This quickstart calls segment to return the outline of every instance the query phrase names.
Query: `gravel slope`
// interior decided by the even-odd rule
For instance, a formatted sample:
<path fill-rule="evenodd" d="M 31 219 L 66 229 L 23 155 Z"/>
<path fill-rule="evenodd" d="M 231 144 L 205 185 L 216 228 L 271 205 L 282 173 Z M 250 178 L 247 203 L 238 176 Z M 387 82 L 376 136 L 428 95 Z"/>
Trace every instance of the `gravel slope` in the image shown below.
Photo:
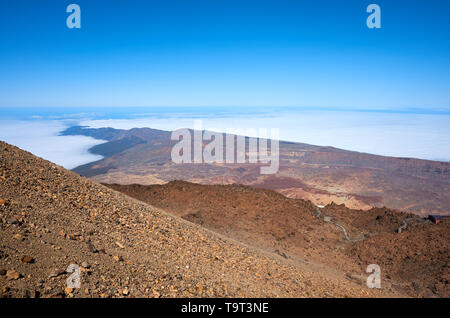
<path fill-rule="evenodd" d="M 274 191 L 239 185 L 203 185 L 180 181 L 173 181 L 163 185 L 125 185 L 111 184 L 107 186 L 216 232 L 244 243 L 284 257 L 309 268 L 315 266 L 320 273 L 331 272 L 364 285 L 367 277 L 366 270 L 368 264 L 377 264 L 381 267 L 382 289 L 390 289 L 416 297 L 449 297 L 450 257 L 448 246 L 450 242 L 450 222 L 445 221 L 437 224 L 418 216 L 384 208 L 374 208 L 368 211 L 347 209 L 344 205 L 330 204 L 320 210 L 309 201 L 288 198 Z M 397 229 L 403 225 L 406 219 L 409 224 L 399 234 Z"/>
<path fill-rule="evenodd" d="M 355 283 L 295 265 L 284 259 L 226 238 L 96 183 L 8 144 L 0 141 L 0 297 L 279 297 L 337 297 L 390 296 L 385 290 L 372 290 Z M 81 289 L 66 288 L 66 279 L 70 275 L 64 272 L 71 263 L 81 265 Z"/>

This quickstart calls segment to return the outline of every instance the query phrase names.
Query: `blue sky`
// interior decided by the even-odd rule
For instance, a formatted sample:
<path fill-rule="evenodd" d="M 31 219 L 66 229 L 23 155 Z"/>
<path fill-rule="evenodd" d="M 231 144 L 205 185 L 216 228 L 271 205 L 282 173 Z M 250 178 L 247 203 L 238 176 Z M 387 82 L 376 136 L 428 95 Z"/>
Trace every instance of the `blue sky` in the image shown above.
<path fill-rule="evenodd" d="M 25 1 L 0 1 L 0 107 L 154 106 L 293 106 L 370 109 L 409 109 L 450 110 L 450 0 L 397 0 L 287 1 L 214 0 L 202 1 L 188 0 L 140 1 L 120 0 Z M 81 6 L 82 28 L 78 30 L 66 28 L 66 5 L 76 3 Z M 381 6 L 382 29 L 367 29 L 365 22 L 368 15 L 365 9 L 372 2 Z"/>

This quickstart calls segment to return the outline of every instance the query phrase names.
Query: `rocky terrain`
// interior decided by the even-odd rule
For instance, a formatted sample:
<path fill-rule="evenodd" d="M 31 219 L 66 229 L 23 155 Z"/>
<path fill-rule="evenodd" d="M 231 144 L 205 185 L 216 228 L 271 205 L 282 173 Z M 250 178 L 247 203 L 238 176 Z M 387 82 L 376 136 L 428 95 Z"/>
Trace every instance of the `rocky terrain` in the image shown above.
<path fill-rule="evenodd" d="M 123 130 L 108 128 L 94 129 L 76 126 L 63 131 L 62 135 L 84 135 L 107 141 L 103 144 L 97 145 L 90 149 L 92 153 L 104 156 L 102 160 L 78 167 L 74 171 L 99 182 L 127 184 L 135 183 L 144 185 L 161 184 L 175 180 L 181 180 L 205 184 L 241 184 L 274 190 L 288 197 L 310 200 L 315 204 L 324 205 L 331 203 L 344 204 L 351 208 L 368 210 L 373 207 L 381 207 L 385 206 L 421 215 L 450 213 L 450 163 L 406 158 L 387 157 L 292 142 L 280 142 L 280 169 L 275 175 L 261 175 L 259 165 L 246 163 L 238 164 L 174 164 L 171 159 L 171 150 L 176 141 L 170 141 L 171 132 L 145 128 Z"/>
<path fill-rule="evenodd" d="M 393 286 L 387 286 L 380 289 L 368 289 L 362 281 L 324 264 L 317 266 L 308 262 L 298 262 L 278 253 L 239 241 L 166 212 L 158 208 L 101 185 L 0 141 L 0 297 L 247 297 L 362 297 L 407 296 L 406 292 Z M 74 273 L 68 273 L 71 263 L 80 267 L 81 288 L 68 287 L 66 281 Z M 321 221 L 305 216 L 317 228 Z M 311 207 L 310 203 L 301 201 L 301 207 Z M 308 228 L 297 228 L 297 232 L 308 231 Z M 332 237 L 340 238 L 337 231 Z M 275 193 L 266 192 L 275 197 Z"/>
<path fill-rule="evenodd" d="M 192 222 L 247 244 L 280 256 L 303 267 L 314 268 L 319 272 L 334 272 L 361 284 L 365 282 L 365 270 L 368 264 L 377 264 L 381 267 L 383 288 L 394 290 L 415 297 L 449 297 L 450 259 L 449 247 L 450 239 L 450 221 L 436 224 L 417 216 L 383 208 L 374 208 L 368 211 L 347 209 L 344 205 L 330 204 L 323 208 L 318 208 L 309 201 L 287 198 L 274 191 L 239 185 L 202 185 L 181 181 L 175 181 L 162 185 L 125 185 L 111 184 L 107 186 L 172 213 Z"/>

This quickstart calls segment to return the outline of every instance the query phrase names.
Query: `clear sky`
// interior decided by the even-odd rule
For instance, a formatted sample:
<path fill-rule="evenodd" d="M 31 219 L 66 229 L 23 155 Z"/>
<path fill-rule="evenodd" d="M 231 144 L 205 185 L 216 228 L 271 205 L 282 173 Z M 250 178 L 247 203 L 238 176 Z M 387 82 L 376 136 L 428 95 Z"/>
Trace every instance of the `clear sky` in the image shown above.
<path fill-rule="evenodd" d="M 412 108 L 450 110 L 450 0 L 425 0 L 306 0 L 256 0 L 166 0 L 144 1 L 120 0 L 51 0 L 29 1 L 1 0 L 0 8 L 0 107 L 33 106 L 238 106 L 291 106 L 390 109 Z M 382 29 L 368 29 L 366 25 L 366 6 L 375 2 L 381 6 Z M 66 24 L 66 5 L 77 2 L 81 8 L 81 29 L 67 29 Z"/>

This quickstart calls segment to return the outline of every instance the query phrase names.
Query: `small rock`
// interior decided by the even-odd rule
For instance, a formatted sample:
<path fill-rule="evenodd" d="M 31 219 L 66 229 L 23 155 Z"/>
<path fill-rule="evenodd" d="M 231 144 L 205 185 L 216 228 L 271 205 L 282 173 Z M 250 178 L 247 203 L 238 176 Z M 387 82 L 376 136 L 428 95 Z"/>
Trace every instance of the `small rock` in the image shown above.
<path fill-rule="evenodd" d="M 90 267 L 90 265 L 86 262 L 85 261 L 81 263 L 81 266 L 84 268 L 89 269 Z"/>
<path fill-rule="evenodd" d="M 283 257 L 287 259 L 288 258 L 286 254 L 285 253 L 280 251 L 281 250 L 276 249 L 274 252 Z"/>
<path fill-rule="evenodd" d="M 19 241 L 23 241 L 24 240 L 23 236 L 17 233 L 18 234 L 13 235 L 13 238 L 19 240 Z"/>
<path fill-rule="evenodd" d="M 129 295 L 129 290 L 127 289 L 123 289 L 122 294 L 126 296 L 127 295 Z"/>
<path fill-rule="evenodd" d="M 21 276 L 17 271 L 13 270 L 9 270 L 6 272 L 6 276 L 8 280 L 16 280 L 20 278 Z"/>
<path fill-rule="evenodd" d="M 56 271 L 49 275 L 49 278 L 57 277 L 66 273 L 66 271 L 64 270 L 56 270 Z"/>
<path fill-rule="evenodd" d="M 117 261 L 123 261 L 123 258 L 120 256 L 115 255 L 114 257 L 113 255 L 113 259 Z"/>
<path fill-rule="evenodd" d="M 154 290 L 152 291 L 154 298 L 159 298 L 160 297 L 160 293 L 158 291 Z"/>
<path fill-rule="evenodd" d="M 34 258 L 33 258 L 30 256 L 23 256 L 21 260 L 22 262 L 27 263 L 29 264 L 34 263 Z"/>
<path fill-rule="evenodd" d="M 11 217 L 6 220 L 7 224 L 18 224 L 19 222 L 15 217 Z"/>
<path fill-rule="evenodd" d="M 124 245 L 123 245 L 119 242 L 115 242 L 117 246 L 123 249 L 124 247 L 125 249 Z"/>
<path fill-rule="evenodd" d="M 65 293 L 67 294 L 71 294 L 72 293 L 74 289 L 70 287 L 66 287 L 65 289 Z"/>
<path fill-rule="evenodd" d="M 88 240 L 87 244 L 90 251 L 90 252 L 94 253 L 98 253 L 98 251 L 93 244 L 89 241 Z"/>

